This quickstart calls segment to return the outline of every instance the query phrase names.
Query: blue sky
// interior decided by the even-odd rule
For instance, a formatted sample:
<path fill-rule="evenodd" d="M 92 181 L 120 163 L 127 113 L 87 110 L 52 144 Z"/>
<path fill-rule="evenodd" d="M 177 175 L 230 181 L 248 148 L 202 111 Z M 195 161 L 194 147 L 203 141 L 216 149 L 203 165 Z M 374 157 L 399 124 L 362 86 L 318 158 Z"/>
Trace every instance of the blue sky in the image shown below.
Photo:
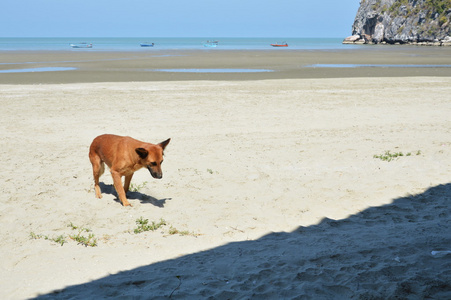
<path fill-rule="evenodd" d="M 342 38 L 351 35 L 351 29 L 359 4 L 359 0 L 226 0 L 127 0 L 4 0 L 0 5 L 0 37 L 337 37 Z"/>

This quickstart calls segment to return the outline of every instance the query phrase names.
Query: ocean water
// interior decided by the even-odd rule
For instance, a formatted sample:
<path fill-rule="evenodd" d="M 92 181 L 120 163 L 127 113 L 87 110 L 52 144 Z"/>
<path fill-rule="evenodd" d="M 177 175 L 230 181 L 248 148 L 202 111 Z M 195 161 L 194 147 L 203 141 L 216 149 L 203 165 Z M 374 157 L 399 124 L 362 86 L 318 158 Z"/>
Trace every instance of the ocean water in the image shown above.
<path fill-rule="evenodd" d="M 192 50 L 199 49 L 212 50 L 216 49 L 227 50 L 259 50 L 272 49 L 280 51 L 287 49 L 322 50 L 353 49 L 363 47 L 360 45 L 342 45 L 342 38 L 238 38 L 145 38 L 68 38 L 0 38 L 0 51 L 35 51 L 39 50 L 54 51 L 140 51 L 165 50 Z M 86 49 L 74 49 L 69 46 L 73 43 L 83 43 L 91 43 L 94 47 Z M 284 48 L 273 47 L 269 44 L 287 42 L 290 47 Z M 218 41 L 218 46 L 214 48 L 204 46 L 208 40 L 213 41 Z M 155 43 L 154 47 L 141 47 L 139 43 Z"/>

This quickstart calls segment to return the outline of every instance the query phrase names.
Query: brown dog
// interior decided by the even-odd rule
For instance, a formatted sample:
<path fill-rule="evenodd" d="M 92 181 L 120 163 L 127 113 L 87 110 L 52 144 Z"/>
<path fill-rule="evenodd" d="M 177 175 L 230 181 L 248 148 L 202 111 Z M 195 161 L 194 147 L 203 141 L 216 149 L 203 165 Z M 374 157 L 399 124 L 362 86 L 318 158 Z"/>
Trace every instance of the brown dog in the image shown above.
<path fill-rule="evenodd" d="M 130 184 L 134 172 L 144 167 L 146 167 L 154 178 L 161 179 L 162 175 L 161 165 L 163 161 L 163 151 L 170 141 L 170 139 L 156 145 L 139 141 L 130 137 L 106 134 L 98 136 L 94 139 L 90 147 L 89 154 L 89 158 L 92 164 L 95 186 L 96 198 L 102 198 L 99 183 L 99 177 L 104 173 L 104 163 L 106 163 L 110 169 L 116 191 L 120 200 L 124 206 L 131 206 L 126 197 Z M 125 176 L 124 186 L 122 186 L 122 176 Z"/>

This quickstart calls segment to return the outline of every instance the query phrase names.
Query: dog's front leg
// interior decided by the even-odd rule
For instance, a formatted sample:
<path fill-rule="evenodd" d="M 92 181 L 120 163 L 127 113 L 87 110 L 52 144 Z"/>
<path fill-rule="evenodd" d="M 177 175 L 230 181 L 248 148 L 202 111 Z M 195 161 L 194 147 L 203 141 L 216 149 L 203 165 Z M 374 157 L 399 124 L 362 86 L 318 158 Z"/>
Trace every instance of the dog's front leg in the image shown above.
<path fill-rule="evenodd" d="M 124 207 L 125 206 L 131 206 L 131 205 L 128 201 L 125 193 L 124 188 L 122 185 L 121 176 L 118 172 L 114 171 L 111 171 L 111 173 L 116 191 L 117 191 L 118 196 Z"/>
<path fill-rule="evenodd" d="M 124 190 L 126 194 L 129 191 L 130 183 L 134 173 L 133 173 L 130 175 L 125 176 L 124 186 Z"/>

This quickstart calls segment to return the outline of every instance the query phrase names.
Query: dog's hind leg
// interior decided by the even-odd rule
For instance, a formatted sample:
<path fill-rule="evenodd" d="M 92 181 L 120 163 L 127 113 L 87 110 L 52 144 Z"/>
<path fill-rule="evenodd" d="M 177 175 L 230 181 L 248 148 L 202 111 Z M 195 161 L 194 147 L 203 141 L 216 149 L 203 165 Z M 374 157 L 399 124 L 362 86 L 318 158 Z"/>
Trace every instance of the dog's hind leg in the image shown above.
<path fill-rule="evenodd" d="M 100 176 L 104 173 L 104 163 L 100 158 L 98 155 L 90 155 L 89 157 L 92 164 L 94 181 L 95 183 L 95 190 L 96 198 L 102 198 L 101 192 L 99 184 L 99 180 Z"/>

